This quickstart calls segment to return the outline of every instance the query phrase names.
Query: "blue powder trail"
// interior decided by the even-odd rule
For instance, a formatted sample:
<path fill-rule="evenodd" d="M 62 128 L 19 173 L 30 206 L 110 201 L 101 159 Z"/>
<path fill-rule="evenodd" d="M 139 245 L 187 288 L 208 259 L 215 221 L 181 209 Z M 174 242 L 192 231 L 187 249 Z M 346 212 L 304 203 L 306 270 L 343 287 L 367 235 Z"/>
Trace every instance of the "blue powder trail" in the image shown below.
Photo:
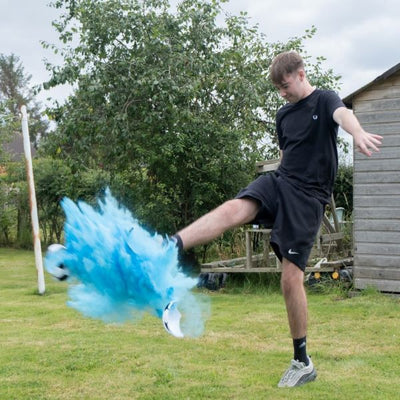
<path fill-rule="evenodd" d="M 141 226 L 128 210 L 120 206 L 107 188 L 104 201 L 98 200 L 98 210 L 83 202 L 76 203 L 65 197 L 61 203 L 66 216 L 64 229 L 65 239 L 65 249 L 55 252 L 46 252 L 45 265 L 48 272 L 52 273 L 62 263 L 69 271 L 69 300 L 67 304 L 76 309 L 86 316 L 109 322 L 137 321 L 146 312 L 161 318 L 165 306 L 172 300 L 176 301 L 183 316 L 182 330 L 185 335 L 194 337 L 202 334 L 204 329 L 204 321 L 210 311 L 207 299 L 190 291 L 197 285 L 197 280 L 186 275 L 181 271 L 178 261 L 178 252 L 174 242 L 157 234 L 151 234 Z"/>

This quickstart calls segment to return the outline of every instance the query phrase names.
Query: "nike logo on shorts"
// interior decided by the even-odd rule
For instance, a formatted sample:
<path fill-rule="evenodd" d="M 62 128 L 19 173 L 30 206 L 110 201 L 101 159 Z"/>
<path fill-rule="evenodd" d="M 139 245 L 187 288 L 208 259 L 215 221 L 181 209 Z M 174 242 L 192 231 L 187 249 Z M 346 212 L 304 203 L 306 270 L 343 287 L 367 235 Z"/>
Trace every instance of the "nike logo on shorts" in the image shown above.
<path fill-rule="evenodd" d="M 293 255 L 298 255 L 301 254 L 291 249 L 289 249 L 288 252 L 288 254 Z"/>

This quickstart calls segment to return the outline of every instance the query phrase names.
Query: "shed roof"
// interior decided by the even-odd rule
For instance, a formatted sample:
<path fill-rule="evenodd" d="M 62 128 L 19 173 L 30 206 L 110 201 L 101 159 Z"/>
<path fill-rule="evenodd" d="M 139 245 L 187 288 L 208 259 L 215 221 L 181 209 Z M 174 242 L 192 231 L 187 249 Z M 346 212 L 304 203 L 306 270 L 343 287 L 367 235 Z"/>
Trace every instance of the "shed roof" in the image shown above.
<path fill-rule="evenodd" d="M 389 69 L 385 72 L 374 79 L 374 80 L 347 96 L 342 99 L 344 103 L 347 107 L 352 108 L 353 101 L 354 97 L 369 88 L 373 85 L 380 82 L 385 80 L 400 70 L 400 63 L 399 63 Z"/>

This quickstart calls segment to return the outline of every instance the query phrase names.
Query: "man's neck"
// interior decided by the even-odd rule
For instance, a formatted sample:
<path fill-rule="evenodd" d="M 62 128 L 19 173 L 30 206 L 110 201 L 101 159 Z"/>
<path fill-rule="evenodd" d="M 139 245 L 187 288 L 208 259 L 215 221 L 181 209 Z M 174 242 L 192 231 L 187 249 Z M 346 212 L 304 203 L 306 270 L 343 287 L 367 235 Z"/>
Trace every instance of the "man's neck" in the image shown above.
<path fill-rule="evenodd" d="M 307 81 L 305 85 L 305 88 L 304 93 L 302 97 L 302 99 L 306 98 L 307 97 L 312 93 L 314 92 L 315 88 L 316 87 L 314 87 Z"/>

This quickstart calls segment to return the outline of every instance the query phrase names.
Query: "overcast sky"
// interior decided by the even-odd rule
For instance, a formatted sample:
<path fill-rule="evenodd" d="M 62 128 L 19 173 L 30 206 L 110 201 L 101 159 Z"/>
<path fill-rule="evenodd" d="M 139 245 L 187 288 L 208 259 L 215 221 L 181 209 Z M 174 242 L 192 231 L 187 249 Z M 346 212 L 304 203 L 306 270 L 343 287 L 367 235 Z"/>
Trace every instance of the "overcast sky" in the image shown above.
<path fill-rule="evenodd" d="M 400 0 L 246 0 L 232 0 L 223 6 L 230 14 L 237 14 L 241 11 L 247 11 L 252 24 L 257 24 L 269 41 L 285 41 L 292 36 L 300 36 L 313 25 L 317 28 L 317 35 L 307 42 L 306 49 L 311 56 L 324 56 L 328 59 L 325 64 L 327 68 L 332 68 L 335 73 L 342 75 L 342 88 L 339 94 L 343 97 L 371 81 L 376 77 L 400 62 Z M 47 58 L 52 61 L 58 61 L 50 50 L 44 50 L 40 44 L 41 39 L 55 44 L 59 38 L 50 23 L 58 16 L 58 11 L 47 6 L 49 0 L 0 0 L 0 53 L 8 55 L 13 53 L 20 57 L 26 72 L 32 75 L 32 84 L 41 83 L 49 77 L 42 59 Z M 61 100 L 66 94 L 66 89 L 62 88 L 40 94 L 39 99 L 43 103 L 47 97 L 51 96 Z"/>

